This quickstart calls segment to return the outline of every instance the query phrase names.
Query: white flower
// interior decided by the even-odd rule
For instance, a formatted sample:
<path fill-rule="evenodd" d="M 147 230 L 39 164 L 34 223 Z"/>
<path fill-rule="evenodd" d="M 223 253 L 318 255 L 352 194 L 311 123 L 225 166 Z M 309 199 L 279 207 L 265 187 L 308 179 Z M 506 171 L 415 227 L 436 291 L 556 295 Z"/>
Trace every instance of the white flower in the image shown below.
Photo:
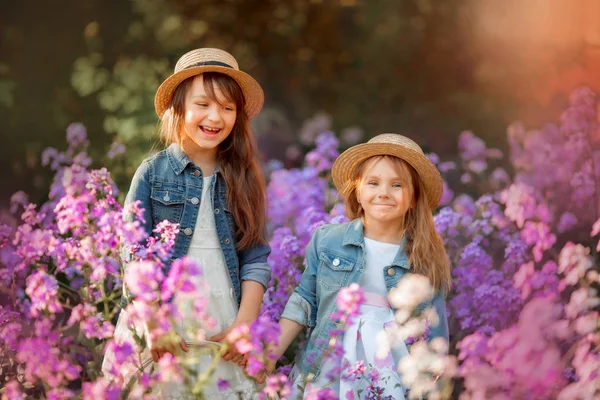
<path fill-rule="evenodd" d="M 406 274 L 399 282 L 397 287 L 390 291 L 388 298 L 392 306 L 398 309 L 408 310 L 410 313 L 420 304 L 427 300 L 430 300 L 433 296 L 433 289 L 428 278 L 422 275 L 414 274 Z"/>

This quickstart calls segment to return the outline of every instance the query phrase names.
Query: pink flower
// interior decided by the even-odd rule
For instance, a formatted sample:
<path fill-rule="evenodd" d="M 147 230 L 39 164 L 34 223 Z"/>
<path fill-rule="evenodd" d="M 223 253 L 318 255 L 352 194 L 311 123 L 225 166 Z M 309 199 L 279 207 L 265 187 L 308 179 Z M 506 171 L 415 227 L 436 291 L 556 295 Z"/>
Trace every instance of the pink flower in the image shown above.
<path fill-rule="evenodd" d="M 535 273 L 534 264 L 533 262 L 528 262 L 530 263 L 523 264 L 515 274 L 513 278 L 515 288 L 521 289 L 522 297 L 524 299 L 528 297 L 531 292 L 531 285 L 530 280 Z"/>
<path fill-rule="evenodd" d="M 543 222 L 536 222 L 526 221 L 521 232 L 521 238 L 529 245 L 534 245 L 533 252 L 535 261 L 538 262 L 542 259 L 543 251 L 551 248 L 556 241 L 556 236 L 550 232 L 549 226 Z"/>
<path fill-rule="evenodd" d="M 235 343 L 236 348 L 239 353 L 243 354 L 247 354 L 253 349 L 253 345 L 250 339 L 250 326 L 247 324 L 240 324 L 230 331 L 226 339 L 231 343 Z"/>
<path fill-rule="evenodd" d="M 593 264 L 589 254 L 590 254 L 590 250 L 579 244 L 576 245 L 568 241 L 559 254 L 558 273 L 565 275 L 564 282 L 568 285 L 575 285 L 579 280 L 583 278 L 588 270 L 592 268 Z"/>
<path fill-rule="evenodd" d="M 331 318 L 340 318 L 342 323 L 349 323 L 354 316 L 358 315 L 361 305 L 364 301 L 364 295 L 362 290 L 357 283 L 353 283 L 346 287 L 341 289 L 336 296 L 336 302 L 339 312 Z"/>
<path fill-rule="evenodd" d="M 27 396 L 21 392 L 19 382 L 15 380 L 12 380 L 4 385 L 4 391 L 2 395 L 1 400 L 25 400 Z"/>
<path fill-rule="evenodd" d="M 260 398 L 264 398 L 265 396 L 269 398 L 273 398 L 278 395 L 282 399 L 288 398 L 291 393 L 291 383 L 288 378 L 286 374 L 276 374 L 268 377 L 266 383 L 265 387 L 259 395 Z"/>
<path fill-rule="evenodd" d="M 169 353 L 164 353 L 158 362 L 158 370 L 160 374 L 160 380 L 163 382 L 176 382 L 180 383 L 183 382 L 183 372 L 176 358 L 173 354 Z"/>
<path fill-rule="evenodd" d="M 34 317 L 39 316 L 41 311 L 47 311 L 50 313 L 56 313 L 62 311 L 62 307 L 58 299 L 58 284 L 55 278 L 42 271 L 35 272 L 27 278 L 27 284 L 26 293 L 31 299 L 31 303 L 30 314 Z"/>
<path fill-rule="evenodd" d="M 91 382 L 84 382 L 82 386 L 83 400 L 94 400 L 98 399 L 113 400 L 118 400 L 120 397 L 121 391 L 119 387 L 113 386 L 106 380 L 102 378 L 100 378 L 95 381 Z"/>
<path fill-rule="evenodd" d="M 131 262 L 125 269 L 125 283 L 130 291 L 138 300 L 151 303 L 159 299 L 157 291 L 161 282 L 164 278 L 164 274 L 159 266 L 151 262 L 143 261 L 141 262 Z"/>
<path fill-rule="evenodd" d="M 195 261 L 187 257 L 175 260 L 171 265 L 168 275 L 162 285 L 161 294 L 163 301 L 169 301 L 175 293 L 193 294 L 196 290 L 196 285 L 189 279 L 194 276 L 200 276 L 202 271 Z"/>

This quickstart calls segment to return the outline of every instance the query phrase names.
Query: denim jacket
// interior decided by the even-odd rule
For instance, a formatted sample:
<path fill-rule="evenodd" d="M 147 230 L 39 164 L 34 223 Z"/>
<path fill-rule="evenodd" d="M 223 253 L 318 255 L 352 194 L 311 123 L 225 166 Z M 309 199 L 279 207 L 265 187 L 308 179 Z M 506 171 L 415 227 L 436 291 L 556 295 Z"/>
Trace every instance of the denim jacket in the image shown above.
<path fill-rule="evenodd" d="M 321 370 L 323 354 L 329 342 L 329 332 L 337 327 L 337 322 L 330 317 L 337 309 L 335 298 L 340 289 L 354 283 L 359 283 L 365 267 L 364 241 L 362 220 L 358 218 L 348 223 L 322 226 L 316 230 L 306 249 L 306 267 L 299 284 L 287 302 L 282 318 L 290 319 L 310 328 L 310 332 L 297 363 L 300 371 L 309 380 L 316 378 Z M 401 247 L 391 265 L 385 266 L 382 270 L 388 293 L 410 269 L 405 251 Z M 440 324 L 431 327 L 430 339 L 443 336 L 448 342 L 448 327 L 444 295 L 442 291 L 438 291 L 432 300 L 419 306 L 421 310 L 432 303 L 438 313 Z"/>
<path fill-rule="evenodd" d="M 267 258 L 271 250 L 267 244 L 261 244 L 237 252 L 235 235 L 236 225 L 233 216 L 228 208 L 226 182 L 217 168 L 214 173 L 215 179 L 211 179 L 210 199 L 202 199 L 203 177 L 201 169 L 192 162 L 177 144 L 171 144 L 168 148 L 149 157 L 138 168 L 133 178 L 125 203 L 139 200 L 144 210 L 144 228 L 149 235 L 157 224 L 166 219 L 181 226 L 176 238 L 172 257 L 166 264 L 166 274 L 172 261 L 187 254 L 195 227 L 201 201 L 211 201 L 214 212 L 216 229 L 222 248 L 237 301 L 239 306 L 241 299 L 241 281 L 250 280 L 260 282 L 266 290 L 271 274 L 271 269 L 267 262 Z"/>

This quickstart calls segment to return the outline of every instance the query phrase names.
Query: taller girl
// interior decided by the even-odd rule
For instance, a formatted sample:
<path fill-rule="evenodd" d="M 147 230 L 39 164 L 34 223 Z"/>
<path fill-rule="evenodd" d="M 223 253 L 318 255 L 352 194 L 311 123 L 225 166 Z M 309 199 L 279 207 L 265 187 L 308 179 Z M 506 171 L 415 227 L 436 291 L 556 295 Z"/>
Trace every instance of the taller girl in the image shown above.
<path fill-rule="evenodd" d="M 231 329 L 241 323 L 249 323 L 257 318 L 265 289 L 270 279 L 271 271 L 267 261 L 270 249 L 264 237 L 266 207 L 265 182 L 258 164 L 249 124 L 262 108 L 264 96 L 261 86 L 249 75 L 241 71 L 234 57 L 225 51 L 211 48 L 191 50 L 178 60 L 174 73 L 160 85 L 155 98 L 155 109 L 161 120 L 160 137 L 169 147 L 145 160 L 135 173 L 126 202 L 139 200 L 144 210 L 144 228 L 150 235 L 158 223 L 166 219 L 179 224 L 180 230 L 175 240 L 173 259 L 187 255 L 203 266 L 203 276 L 197 279 L 198 285 L 202 281 L 210 287 L 208 310 L 217 325 L 206 333 L 212 340 L 222 342 Z M 216 371 L 216 377 L 229 381 L 231 397 L 236 398 L 234 393 L 251 394 L 253 387 L 236 363 L 242 360 L 233 345 L 228 350 Z M 193 339 L 196 319 L 189 304 L 177 304 L 184 317 L 173 329 L 185 340 Z M 158 338 L 148 342 L 152 357 L 156 361 L 166 352 L 179 351 Z M 206 397 L 228 398 L 226 392 L 217 390 L 216 386 L 203 392 Z M 166 388 L 163 397 L 173 394 Z M 188 350 L 183 341 L 180 349 Z"/>

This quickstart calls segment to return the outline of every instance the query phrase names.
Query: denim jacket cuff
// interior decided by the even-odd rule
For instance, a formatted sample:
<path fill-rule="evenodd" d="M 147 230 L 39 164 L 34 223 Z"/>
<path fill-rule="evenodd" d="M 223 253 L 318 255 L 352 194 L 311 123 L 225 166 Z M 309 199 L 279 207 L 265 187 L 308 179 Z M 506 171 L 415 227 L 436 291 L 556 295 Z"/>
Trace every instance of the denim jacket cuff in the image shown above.
<path fill-rule="evenodd" d="M 271 278 L 271 269 L 268 263 L 250 263 L 242 266 L 240 272 L 240 281 L 249 280 L 255 281 L 261 283 L 266 291 L 268 285 Z"/>
<path fill-rule="evenodd" d="M 290 297 L 282 314 L 280 318 L 285 318 L 296 322 L 307 327 L 311 328 L 315 326 L 314 320 L 317 317 L 311 315 L 311 308 L 309 302 L 297 293 L 295 291 Z"/>

